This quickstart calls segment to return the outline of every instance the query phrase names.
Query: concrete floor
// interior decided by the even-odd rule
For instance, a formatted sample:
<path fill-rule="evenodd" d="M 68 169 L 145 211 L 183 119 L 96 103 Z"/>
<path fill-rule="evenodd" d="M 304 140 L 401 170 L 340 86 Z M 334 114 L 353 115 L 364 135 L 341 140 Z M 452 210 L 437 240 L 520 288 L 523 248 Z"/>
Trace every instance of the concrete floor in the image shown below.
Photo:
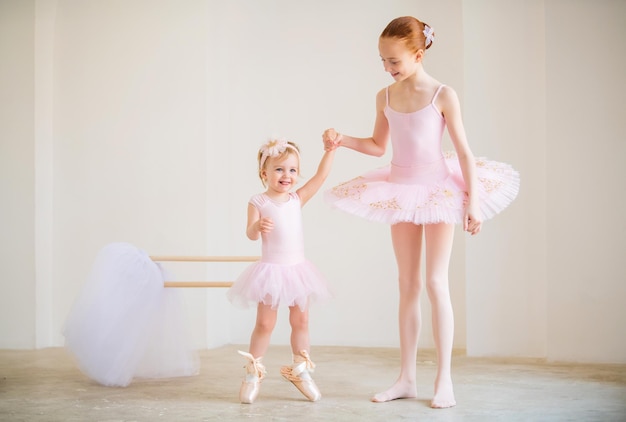
<path fill-rule="evenodd" d="M 435 371 L 433 352 L 421 352 L 418 358 L 419 398 L 376 404 L 368 400 L 372 394 L 389 386 L 396 378 L 398 366 L 397 349 L 330 347 L 313 347 L 312 356 L 317 365 L 315 377 L 324 397 L 317 403 L 307 402 L 294 387 L 279 376 L 279 368 L 290 359 L 290 350 L 284 346 L 272 346 L 264 360 L 269 371 L 259 398 L 253 405 L 240 404 L 237 397 L 244 364 L 243 358 L 236 353 L 237 345 L 201 352 L 201 372 L 199 376 L 162 380 L 139 380 L 124 388 L 104 387 L 83 376 L 63 348 L 28 351 L 0 350 L 0 421 L 242 421 L 253 420 L 276 421 L 552 421 L 626 421 L 626 365 L 594 365 L 548 364 L 537 360 L 469 358 L 459 353 L 453 357 L 453 374 L 458 405 L 454 408 L 439 410 L 429 408 Z"/>

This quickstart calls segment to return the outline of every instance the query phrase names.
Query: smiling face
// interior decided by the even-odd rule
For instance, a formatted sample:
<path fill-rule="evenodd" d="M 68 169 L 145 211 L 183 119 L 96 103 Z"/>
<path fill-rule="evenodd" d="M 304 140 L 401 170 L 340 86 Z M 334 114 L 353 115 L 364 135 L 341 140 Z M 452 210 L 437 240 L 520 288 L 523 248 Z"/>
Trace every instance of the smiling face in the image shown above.
<path fill-rule="evenodd" d="M 261 175 L 267 187 L 268 193 L 281 194 L 288 193 L 292 187 L 296 185 L 299 172 L 299 158 L 293 151 L 281 157 L 268 157 Z"/>
<path fill-rule="evenodd" d="M 419 50 L 415 53 L 408 49 L 405 43 L 397 38 L 385 37 L 379 38 L 379 52 L 385 71 L 389 73 L 397 81 L 403 80 L 415 74 L 423 56 L 423 50 Z"/>

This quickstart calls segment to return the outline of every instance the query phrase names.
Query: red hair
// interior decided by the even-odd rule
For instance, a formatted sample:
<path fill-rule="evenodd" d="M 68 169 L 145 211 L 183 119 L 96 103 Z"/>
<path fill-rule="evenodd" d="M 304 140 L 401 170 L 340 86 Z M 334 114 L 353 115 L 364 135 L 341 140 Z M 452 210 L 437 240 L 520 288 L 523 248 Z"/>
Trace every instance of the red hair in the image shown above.
<path fill-rule="evenodd" d="M 396 18 L 389 23 L 380 35 L 380 38 L 394 38 L 404 42 L 407 48 L 414 53 L 421 49 L 426 50 L 432 46 L 432 41 L 428 42 L 424 32 L 426 28 L 432 29 L 429 25 L 421 21 L 414 17 L 408 16 Z M 434 32 L 432 34 L 434 37 Z"/>

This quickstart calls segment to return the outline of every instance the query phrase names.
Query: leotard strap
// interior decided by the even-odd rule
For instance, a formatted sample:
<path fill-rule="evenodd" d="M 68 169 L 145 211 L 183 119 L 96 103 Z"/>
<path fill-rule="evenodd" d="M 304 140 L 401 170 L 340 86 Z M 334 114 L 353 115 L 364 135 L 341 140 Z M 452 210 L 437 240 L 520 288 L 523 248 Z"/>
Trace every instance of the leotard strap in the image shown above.
<path fill-rule="evenodd" d="M 445 85 L 443 84 L 439 86 L 434 95 L 431 101 L 431 104 L 434 105 L 435 101 L 441 90 Z M 387 86 L 386 89 L 386 106 L 389 107 L 389 86 Z"/>
<path fill-rule="evenodd" d="M 439 86 L 434 95 L 431 101 L 431 104 L 435 104 L 434 103 L 441 90 L 445 85 L 443 84 Z M 386 105 L 389 106 L 389 86 L 387 86 L 386 89 Z"/>
<path fill-rule="evenodd" d="M 441 90 L 445 85 L 444 86 L 443 84 L 439 86 L 432 99 L 431 104 L 433 104 L 434 106 L 435 101 Z"/>

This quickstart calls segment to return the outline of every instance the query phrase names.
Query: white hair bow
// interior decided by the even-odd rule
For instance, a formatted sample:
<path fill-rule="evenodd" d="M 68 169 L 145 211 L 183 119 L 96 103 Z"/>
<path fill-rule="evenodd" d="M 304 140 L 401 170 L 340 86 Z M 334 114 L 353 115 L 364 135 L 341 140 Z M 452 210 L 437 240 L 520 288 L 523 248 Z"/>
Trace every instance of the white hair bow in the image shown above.
<path fill-rule="evenodd" d="M 424 25 L 424 28 L 423 33 L 426 38 L 425 47 L 429 46 L 434 40 L 434 32 L 433 28 L 427 25 Z"/>

